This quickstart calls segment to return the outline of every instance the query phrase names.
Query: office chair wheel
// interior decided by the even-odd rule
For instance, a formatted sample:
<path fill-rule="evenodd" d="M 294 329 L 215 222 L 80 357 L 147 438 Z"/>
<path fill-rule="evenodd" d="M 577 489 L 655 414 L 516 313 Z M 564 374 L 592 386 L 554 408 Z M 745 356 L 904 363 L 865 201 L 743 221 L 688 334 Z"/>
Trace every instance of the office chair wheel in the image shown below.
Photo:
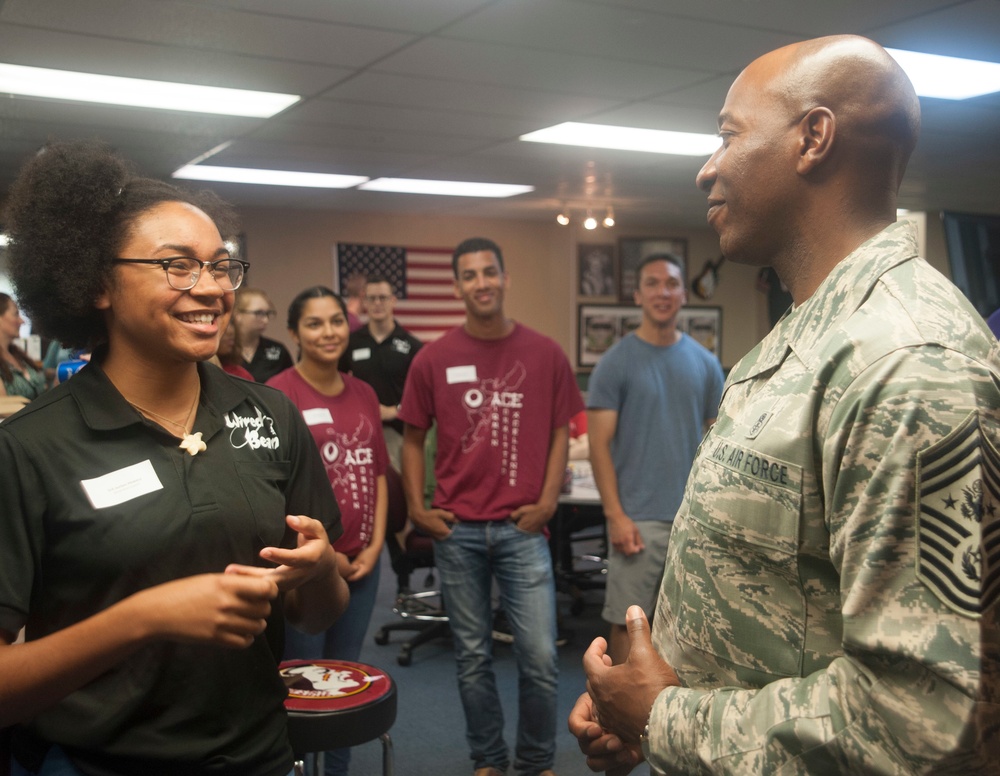
<path fill-rule="evenodd" d="M 402 647 L 398 656 L 397 657 L 397 663 L 401 666 L 409 666 L 412 661 L 412 657 L 410 649 L 404 646 Z"/>
<path fill-rule="evenodd" d="M 388 632 L 383 629 L 379 629 L 376 633 L 374 637 L 374 642 L 378 645 L 383 646 L 389 643 L 389 637 Z"/>

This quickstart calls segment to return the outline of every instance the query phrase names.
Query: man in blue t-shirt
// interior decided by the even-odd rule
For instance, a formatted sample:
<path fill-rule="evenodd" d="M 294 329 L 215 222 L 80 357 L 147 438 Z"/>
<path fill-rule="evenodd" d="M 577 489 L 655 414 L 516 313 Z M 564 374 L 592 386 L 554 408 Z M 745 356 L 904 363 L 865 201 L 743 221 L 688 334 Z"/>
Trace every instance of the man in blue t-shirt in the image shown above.
<path fill-rule="evenodd" d="M 633 298 L 642 311 L 641 325 L 604 354 L 591 376 L 587 401 L 591 462 L 607 522 L 610 546 L 606 596 L 602 616 L 610 623 L 609 652 L 616 664 L 625 659 L 628 649 L 625 613 L 629 605 L 639 604 L 651 620 L 660 583 L 670 531 L 697 448 L 706 429 L 715 421 L 724 381 L 719 359 L 677 328 L 677 317 L 687 298 L 680 260 L 667 253 L 646 257 L 637 268 L 638 286 Z"/>

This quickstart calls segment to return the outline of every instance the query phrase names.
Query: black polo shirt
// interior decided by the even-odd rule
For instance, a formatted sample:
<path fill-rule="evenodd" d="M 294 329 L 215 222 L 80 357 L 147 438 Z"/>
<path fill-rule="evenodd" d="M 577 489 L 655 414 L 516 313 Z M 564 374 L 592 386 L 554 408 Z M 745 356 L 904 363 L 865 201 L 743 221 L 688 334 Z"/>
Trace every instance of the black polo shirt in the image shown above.
<path fill-rule="evenodd" d="M 285 525 L 285 514 L 306 514 L 323 521 L 333 541 L 341 532 L 339 512 L 312 437 L 296 408 L 277 390 L 233 378 L 211 365 L 198 365 L 203 389 L 193 429 L 202 432 L 207 449 L 192 457 L 178 447 L 178 440 L 131 408 L 95 362 L 0 425 L 0 628 L 14 634 L 24 624 L 29 641 L 64 628 L 140 590 L 189 575 L 223 571 L 228 563 L 266 565 L 257 554 L 266 545 L 294 546 L 297 537 Z M 286 691 L 276 672 L 283 617 L 273 615 L 268 634 L 243 651 L 165 641 L 147 645 L 113 669 L 38 716 L 27 728 L 28 735 L 62 745 L 87 774 L 287 774 L 292 762 L 283 707 Z"/>
<path fill-rule="evenodd" d="M 261 337 L 252 359 L 248 362 L 244 360 L 242 364 L 251 374 L 257 382 L 264 383 L 269 379 L 284 370 L 294 365 L 293 359 L 285 346 L 280 342 L 265 337 Z"/>
<path fill-rule="evenodd" d="M 341 371 L 348 371 L 373 387 L 382 406 L 397 406 L 401 401 L 406 378 L 412 360 L 423 343 L 396 323 L 391 333 L 380 343 L 375 340 L 367 325 L 351 333 L 347 352 L 340 363 Z M 402 433 L 403 425 L 401 421 L 384 422 Z"/>

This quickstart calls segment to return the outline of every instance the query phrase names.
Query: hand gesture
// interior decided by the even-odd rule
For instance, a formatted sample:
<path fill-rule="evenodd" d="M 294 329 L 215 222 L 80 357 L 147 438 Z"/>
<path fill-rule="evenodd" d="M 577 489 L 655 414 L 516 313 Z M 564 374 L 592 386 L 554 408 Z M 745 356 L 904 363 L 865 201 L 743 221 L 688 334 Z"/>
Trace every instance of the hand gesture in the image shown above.
<path fill-rule="evenodd" d="M 260 551 L 260 557 L 279 565 L 275 568 L 265 568 L 235 564 L 228 565 L 225 573 L 273 579 L 280 591 L 285 592 L 295 589 L 305 583 L 329 573 L 336 563 L 335 557 L 324 527 L 320 521 L 301 515 L 286 515 L 286 524 L 298 533 L 297 546 L 293 549 L 284 549 L 276 547 L 266 547 Z"/>
<path fill-rule="evenodd" d="M 604 731 L 598 721 L 590 694 L 584 693 L 579 698 L 570 713 L 568 720 L 569 730 L 577 739 L 581 751 L 586 755 L 588 768 L 596 772 L 605 772 L 611 776 L 625 776 L 639 763 L 644 759 L 639 745 L 625 745 L 618 736 Z"/>
<path fill-rule="evenodd" d="M 131 597 L 137 608 L 136 618 L 149 618 L 148 631 L 151 638 L 196 643 L 209 643 L 232 648 L 246 648 L 265 629 L 267 617 L 271 610 L 270 601 L 278 595 L 278 584 L 272 579 L 221 574 L 203 574 L 179 579 L 149 588 Z"/>
<path fill-rule="evenodd" d="M 619 665 L 612 665 L 606 653 L 607 645 L 603 638 L 596 639 L 584 654 L 583 665 L 588 678 L 587 687 L 603 731 L 616 734 L 626 744 L 636 744 L 646 724 L 655 699 L 665 687 L 681 685 L 676 674 L 653 648 L 648 622 L 640 606 L 629 606 L 626 616 L 629 642 L 629 652 L 626 661 Z"/>

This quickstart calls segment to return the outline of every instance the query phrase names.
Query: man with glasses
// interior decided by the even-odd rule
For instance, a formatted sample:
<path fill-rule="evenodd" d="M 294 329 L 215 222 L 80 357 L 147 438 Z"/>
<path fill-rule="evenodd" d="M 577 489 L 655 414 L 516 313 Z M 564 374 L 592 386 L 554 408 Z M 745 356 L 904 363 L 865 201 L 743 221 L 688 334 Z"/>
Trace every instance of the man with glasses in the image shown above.
<path fill-rule="evenodd" d="M 411 363 L 422 343 L 396 322 L 393 315 L 396 299 L 393 288 L 386 278 L 380 275 L 370 275 L 367 280 L 363 299 L 364 309 L 368 316 L 368 324 L 351 333 L 347 352 L 340 363 L 340 367 L 372 386 L 378 398 L 387 451 L 393 466 L 399 471 L 403 425 L 397 418 L 398 406 L 402 399 L 403 389 Z"/>

